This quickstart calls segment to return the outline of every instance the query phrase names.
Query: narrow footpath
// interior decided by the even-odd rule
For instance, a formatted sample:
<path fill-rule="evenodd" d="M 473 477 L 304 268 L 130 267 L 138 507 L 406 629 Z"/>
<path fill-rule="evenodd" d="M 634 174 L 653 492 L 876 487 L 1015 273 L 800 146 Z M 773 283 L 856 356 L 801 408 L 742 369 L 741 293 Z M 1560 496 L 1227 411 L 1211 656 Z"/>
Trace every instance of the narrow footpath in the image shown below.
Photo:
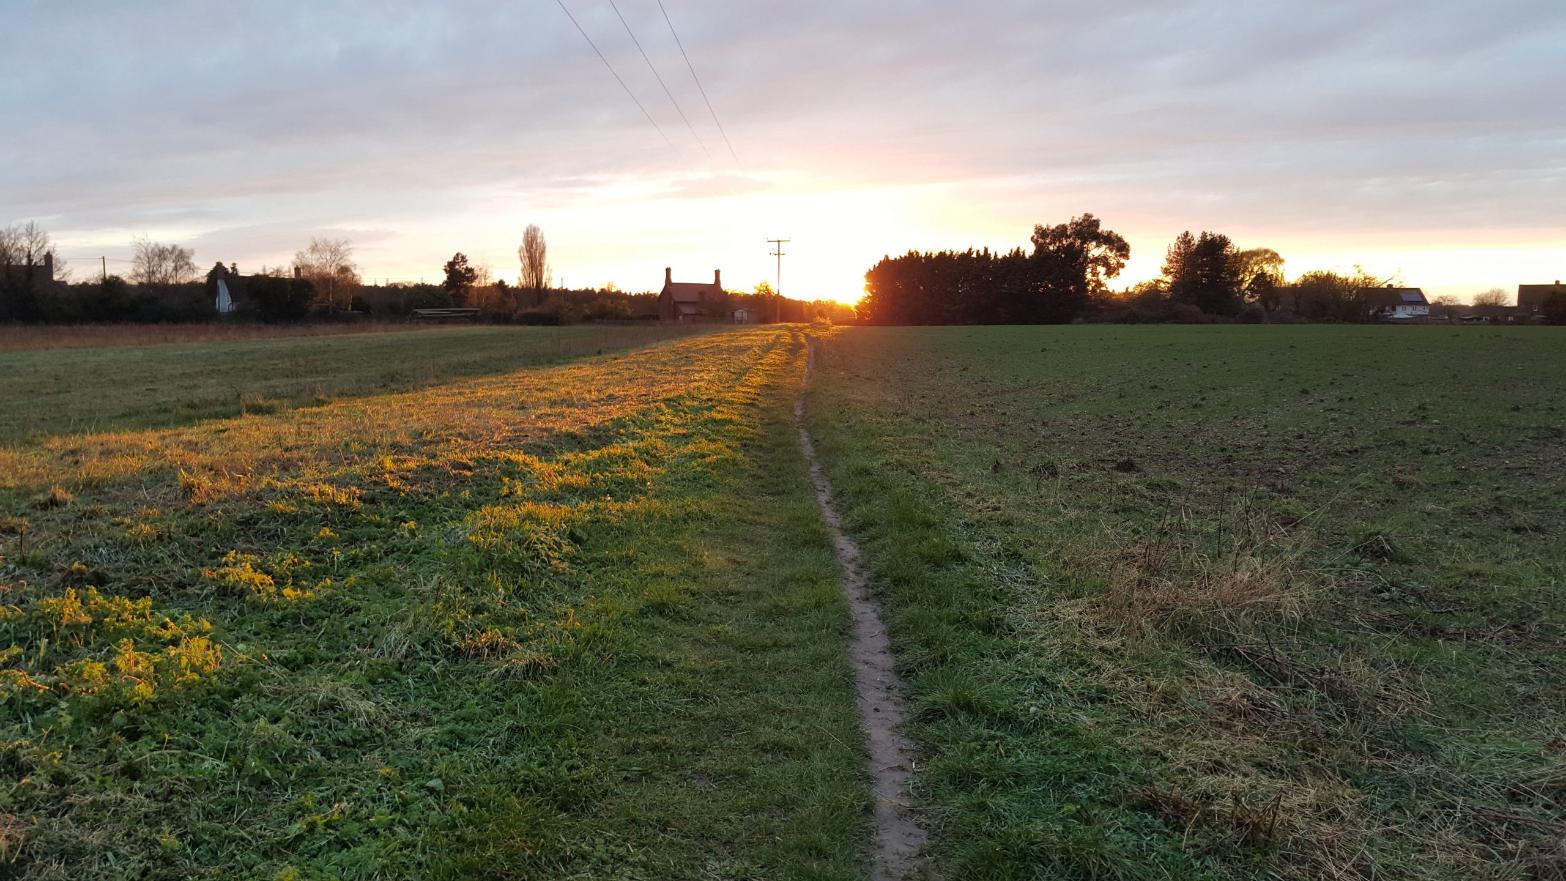
<path fill-rule="evenodd" d="M 855 673 L 857 705 L 868 748 L 868 769 L 873 781 L 875 839 L 872 854 L 872 881 L 905 881 L 935 877 L 926 855 L 927 833 L 913 807 L 910 790 L 915 751 L 903 732 L 906 709 L 903 685 L 895 670 L 893 652 L 875 600 L 870 595 L 858 545 L 846 533 L 834 503 L 833 489 L 820 464 L 812 438 L 805 425 L 803 392 L 795 405 L 795 417 L 819 505 L 832 536 L 836 555 L 842 571 L 842 585 L 852 616 L 851 658 Z M 807 387 L 815 366 L 816 344 L 811 340 L 804 381 Z"/>

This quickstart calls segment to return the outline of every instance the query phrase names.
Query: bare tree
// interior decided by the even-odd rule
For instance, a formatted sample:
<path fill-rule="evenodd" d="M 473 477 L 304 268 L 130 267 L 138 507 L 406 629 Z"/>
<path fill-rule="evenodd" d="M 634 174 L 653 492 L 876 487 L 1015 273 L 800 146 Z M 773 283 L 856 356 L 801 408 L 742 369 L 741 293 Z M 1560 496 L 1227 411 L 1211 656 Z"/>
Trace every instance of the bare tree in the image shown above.
<path fill-rule="evenodd" d="M 42 286 L 54 281 L 63 264 L 53 253 L 53 245 L 47 232 L 33 222 L 0 228 L 0 319 L 34 320 L 40 316 Z"/>
<path fill-rule="evenodd" d="M 53 245 L 49 234 L 34 222 L 23 224 L 17 224 L 0 229 L 0 265 L 25 266 L 41 266 L 45 261 L 45 256 L 53 253 Z"/>
<path fill-rule="evenodd" d="M 312 238 L 308 247 L 295 255 L 294 268 L 299 277 L 309 280 L 313 285 L 317 303 L 331 311 L 345 311 L 351 307 L 352 298 L 360 282 L 357 266 L 352 261 L 352 246 L 350 240 Z"/>
<path fill-rule="evenodd" d="M 1492 308 L 1504 307 L 1508 305 L 1509 296 L 1503 289 L 1493 288 L 1475 295 L 1473 299 L 1473 305 L 1477 307 Z"/>
<path fill-rule="evenodd" d="M 151 286 L 167 286 L 194 281 L 197 275 L 197 268 L 194 262 L 194 250 L 177 245 L 158 243 L 143 237 L 134 241 L 131 280 L 137 284 Z"/>
<path fill-rule="evenodd" d="M 550 283 L 547 255 L 547 244 L 542 230 L 536 225 L 529 225 L 524 232 L 523 239 L 518 251 L 521 264 L 520 287 L 533 293 L 535 306 L 542 304 L 545 292 Z"/>

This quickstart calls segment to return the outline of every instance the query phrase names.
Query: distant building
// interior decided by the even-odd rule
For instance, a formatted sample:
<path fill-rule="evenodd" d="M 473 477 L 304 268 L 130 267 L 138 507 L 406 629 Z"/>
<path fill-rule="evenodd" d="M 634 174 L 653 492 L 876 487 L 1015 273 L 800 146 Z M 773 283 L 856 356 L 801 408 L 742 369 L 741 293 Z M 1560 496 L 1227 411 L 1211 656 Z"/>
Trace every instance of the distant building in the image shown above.
<path fill-rule="evenodd" d="M 713 283 L 696 283 L 676 282 L 672 281 L 672 268 L 666 268 L 665 282 L 659 297 L 659 318 L 665 321 L 723 321 L 731 318 L 727 308 L 727 297 L 721 285 L 721 270 L 715 270 Z"/>
<path fill-rule="evenodd" d="M 1518 311 L 1524 314 L 1530 314 L 1540 312 L 1548 299 L 1555 294 L 1566 295 L 1566 288 L 1560 280 L 1556 280 L 1553 285 L 1543 284 L 1519 285 L 1517 300 Z"/>
<path fill-rule="evenodd" d="M 9 263 L 0 263 L 0 320 L 20 319 L 30 320 L 38 317 L 42 301 L 53 292 L 56 287 L 54 257 L 52 252 L 43 254 L 41 262 Z"/>
<path fill-rule="evenodd" d="M 207 274 L 207 293 L 212 298 L 215 312 L 220 315 L 228 315 L 237 311 L 237 305 L 234 298 L 240 285 L 240 277 L 237 271 L 237 265 L 224 266 L 219 260 Z"/>
<path fill-rule="evenodd" d="M 0 280 L 12 285 L 28 284 L 38 288 L 54 284 L 54 254 L 50 252 L 43 255 L 40 263 L 0 264 Z"/>
<path fill-rule="evenodd" d="M 1401 288 L 1390 286 L 1362 289 L 1359 293 L 1372 318 L 1387 320 L 1407 320 L 1419 318 L 1427 318 L 1430 314 L 1430 304 L 1422 290 L 1418 288 Z"/>

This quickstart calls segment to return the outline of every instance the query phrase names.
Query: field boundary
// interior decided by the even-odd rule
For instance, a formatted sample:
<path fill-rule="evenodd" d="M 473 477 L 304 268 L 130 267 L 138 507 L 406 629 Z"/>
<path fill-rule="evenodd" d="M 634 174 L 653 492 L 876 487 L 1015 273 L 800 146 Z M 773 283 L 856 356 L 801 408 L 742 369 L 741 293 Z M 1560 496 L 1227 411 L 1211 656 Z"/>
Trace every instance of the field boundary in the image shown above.
<path fill-rule="evenodd" d="M 805 424 L 804 394 L 815 366 L 816 344 L 810 339 L 801 391 L 793 409 L 801 444 L 822 516 L 828 529 L 842 575 L 840 583 L 851 613 L 852 625 L 850 652 L 855 681 L 856 701 L 867 749 L 867 769 L 871 777 L 874 806 L 874 839 L 871 881 L 899 881 L 903 879 L 935 877 L 926 853 L 928 835 L 923 820 L 912 804 L 911 784 L 917 751 L 904 732 L 907 711 L 904 685 L 896 671 L 894 655 L 877 601 L 870 595 L 860 547 L 846 532 L 835 505 L 833 488 L 820 463 L 814 442 Z"/>

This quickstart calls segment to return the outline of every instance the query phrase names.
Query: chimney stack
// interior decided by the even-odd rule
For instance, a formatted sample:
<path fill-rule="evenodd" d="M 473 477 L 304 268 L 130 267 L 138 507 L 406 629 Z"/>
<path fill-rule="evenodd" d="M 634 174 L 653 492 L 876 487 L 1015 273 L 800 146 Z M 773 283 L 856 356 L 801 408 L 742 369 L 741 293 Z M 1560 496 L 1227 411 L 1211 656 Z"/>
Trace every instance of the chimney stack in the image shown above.
<path fill-rule="evenodd" d="M 722 285 L 721 280 L 721 270 L 715 269 L 714 272 L 714 285 L 721 289 Z"/>
<path fill-rule="evenodd" d="M 54 280 L 54 256 L 52 251 L 44 254 L 43 265 L 45 271 L 46 279 L 51 282 Z"/>
<path fill-rule="evenodd" d="M 293 278 L 297 279 L 301 278 L 301 270 L 299 266 L 295 265 L 293 268 Z"/>
<path fill-rule="evenodd" d="M 665 274 L 665 287 L 672 285 L 672 267 L 666 267 Z"/>

